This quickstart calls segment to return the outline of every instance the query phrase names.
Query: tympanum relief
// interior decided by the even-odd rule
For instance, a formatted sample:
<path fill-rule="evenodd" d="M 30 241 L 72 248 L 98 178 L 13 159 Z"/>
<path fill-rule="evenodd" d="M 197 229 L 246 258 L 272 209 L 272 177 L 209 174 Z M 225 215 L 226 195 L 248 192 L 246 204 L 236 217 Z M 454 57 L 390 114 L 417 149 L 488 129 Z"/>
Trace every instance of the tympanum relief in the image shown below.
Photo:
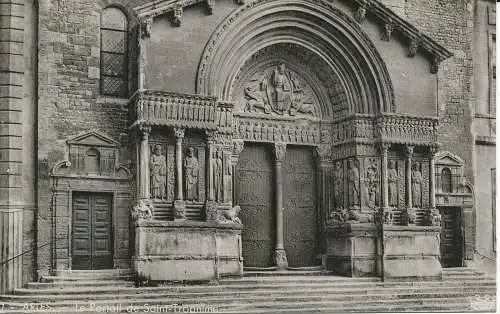
<path fill-rule="evenodd" d="M 245 86 L 244 91 L 243 112 L 283 115 L 296 116 L 294 115 L 313 116 L 317 116 L 312 92 L 308 86 L 300 80 L 298 75 L 289 70 L 283 62 L 277 65 L 255 74 Z"/>

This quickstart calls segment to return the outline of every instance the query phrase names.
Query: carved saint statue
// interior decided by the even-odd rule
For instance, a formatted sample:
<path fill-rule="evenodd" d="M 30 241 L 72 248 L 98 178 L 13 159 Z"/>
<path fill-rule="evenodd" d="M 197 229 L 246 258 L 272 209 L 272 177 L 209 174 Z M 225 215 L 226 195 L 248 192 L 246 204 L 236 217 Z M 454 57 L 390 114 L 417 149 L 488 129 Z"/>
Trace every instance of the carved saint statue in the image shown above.
<path fill-rule="evenodd" d="M 374 208 L 376 205 L 377 193 L 378 189 L 377 178 L 377 169 L 375 165 L 371 164 L 368 168 L 366 172 L 366 178 L 367 206 L 370 208 Z"/>
<path fill-rule="evenodd" d="M 360 179 L 359 170 L 354 160 L 350 159 L 348 163 L 349 167 L 347 175 L 348 181 L 349 203 L 351 207 L 355 206 L 359 206 L 360 204 L 359 195 L 360 197 L 359 181 Z"/>
<path fill-rule="evenodd" d="M 214 192 L 216 202 L 221 202 L 222 200 L 222 188 L 223 190 L 222 181 L 223 174 L 222 161 L 222 153 L 219 149 L 216 153 L 215 159 L 214 163 L 215 163 L 213 168 L 214 170 L 214 186 L 215 194 Z"/>
<path fill-rule="evenodd" d="M 388 186 L 389 202 L 389 206 L 393 206 L 393 207 L 398 205 L 398 186 L 397 188 L 398 175 L 396 167 L 396 161 L 392 160 L 389 161 L 388 174 Z"/>
<path fill-rule="evenodd" d="M 333 174 L 334 188 L 335 208 L 340 209 L 338 208 L 343 208 L 343 200 L 344 182 L 343 175 L 342 162 L 338 161 L 335 165 L 335 169 Z"/>
<path fill-rule="evenodd" d="M 153 154 L 150 158 L 150 167 L 151 197 L 154 199 L 160 199 L 164 200 L 166 196 L 166 176 L 167 172 L 165 156 L 162 154 L 162 150 L 161 145 L 155 145 L 154 147 Z"/>
<path fill-rule="evenodd" d="M 272 83 L 275 89 L 275 93 L 276 107 L 277 113 L 282 114 L 290 109 L 291 105 L 291 100 L 290 96 L 291 88 L 291 83 L 289 79 L 286 74 L 285 65 L 280 63 L 274 71 L 272 78 Z"/>
<path fill-rule="evenodd" d="M 412 195 L 413 207 L 421 208 L 422 204 L 422 185 L 423 179 L 419 163 L 415 163 L 412 165 L 411 176 L 411 191 Z"/>
<path fill-rule="evenodd" d="M 184 161 L 184 168 L 186 191 L 186 200 L 197 200 L 198 196 L 198 188 L 197 190 L 198 185 L 199 165 L 198 159 L 194 156 L 194 150 L 191 146 L 187 151 L 187 155 Z"/>

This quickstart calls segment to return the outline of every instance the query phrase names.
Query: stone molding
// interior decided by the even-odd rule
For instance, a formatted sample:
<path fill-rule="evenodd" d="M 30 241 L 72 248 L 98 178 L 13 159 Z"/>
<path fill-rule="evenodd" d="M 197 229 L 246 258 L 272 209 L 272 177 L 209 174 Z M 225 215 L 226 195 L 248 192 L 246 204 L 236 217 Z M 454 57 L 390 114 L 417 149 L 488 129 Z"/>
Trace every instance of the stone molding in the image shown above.
<path fill-rule="evenodd" d="M 422 33 L 418 28 L 395 13 L 380 1 L 376 0 L 357 0 L 353 1 L 346 1 L 346 4 L 353 6 L 355 8 L 353 18 L 356 23 L 361 23 L 369 16 L 376 20 L 377 23 L 381 23 L 384 27 L 384 34 L 381 39 L 390 41 L 391 35 L 394 31 L 398 32 L 408 39 L 409 43 L 418 41 L 418 47 L 427 52 L 430 57 L 431 65 L 431 72 L 436 74 L 439 62 L 454 56 L 451 52 L 439 44 L 429 36 Z M 210 1 L 204 0 L 156 0 L 133 8 L 139 18 L 149 17 L 153 17 L 166 14 L 195 4 Z M 245 1 L 238 1 L 238 4 L 248 7 L 253 7 L 264 0 L 254 0 L 250 4 Z M 211 15 L 213 5 L 208 5 L 207 13 Z"/>

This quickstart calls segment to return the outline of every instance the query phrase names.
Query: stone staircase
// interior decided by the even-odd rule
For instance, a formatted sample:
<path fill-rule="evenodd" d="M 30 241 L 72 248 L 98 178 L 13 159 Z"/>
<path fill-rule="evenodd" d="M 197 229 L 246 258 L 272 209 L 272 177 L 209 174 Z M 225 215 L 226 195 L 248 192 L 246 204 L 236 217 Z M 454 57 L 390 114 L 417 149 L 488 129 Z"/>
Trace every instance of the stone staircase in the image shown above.
<path fill-rule="evenodd" d="M 135 287 L 129 270 L 85 271 L 73 271 L 42 278 L 41 282 L 27 284 L 25 288 L 15 290 L 13 294 L 0 296 L 0 313 L 44 313 L 48 312 L 71 313 L 103 313 L 188 312 L 187 308 L 196 313 L 310 313 L 361 312 L 394 312 L 439 311 L 464 312 L 468 311 L 495 312 L 496 278 L 469 268 L 444 269 L 442 281 L 383 282 L 378 278 L 350 278 L 327 275 L 315 270 L 271 272 L 248 271 L 243 278 L 232 278 L 222 279 L 217 283 L 190 285 L 172 284 L 155 287 Z"/>

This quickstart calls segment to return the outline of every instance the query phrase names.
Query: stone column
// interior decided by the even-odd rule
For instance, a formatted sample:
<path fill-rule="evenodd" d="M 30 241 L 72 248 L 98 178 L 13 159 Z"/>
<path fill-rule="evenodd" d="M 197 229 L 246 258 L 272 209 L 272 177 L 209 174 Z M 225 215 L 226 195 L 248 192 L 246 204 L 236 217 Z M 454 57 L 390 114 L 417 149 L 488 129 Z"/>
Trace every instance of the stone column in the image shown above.
<path fill-rule="evenodd" d="M 25 1 L 14 0 L 0 2 L 0 13 L 2 17 L 2 25 L 0 29 L 1 43 L 0 65 L 2 72 L 2 87 L 0 91 L 0 115 L 2 120 L 0 130 L 0 162 L 2 166 L 0 170 L 0 264 L 0 294 L 9 293 L 14 289 L 22 286 L 23 274 L 23 216 L 23 211 L 28 200 L 25 193 L 30 190 L 23 182 L 23 142 L 22 138 L 23 128 L 23 110 L 25 58 L 23 54 L 25 19 Z"/>
<path fill-rule="evenodd" d="M 330 212 L 334 208 L 331 204 L 331 198 L 330 194 L 333 190 L 331 182 L 328 179 L 329 175 L 328 174 L 331 169 L 331 144 L 324 144 L 316 147 L 316 154 L 318 174 L 318 195 L 320 219 L 321 223 L 319 227 L 320 229 L 320 240 L 322 259 L 322 268 L 326 269 L 327 265 L 326 256 L 327 248 L 326 239 L 324 235 L 324 227 L 326 222 L 329 218 Z"/>
<path fill-rule="evenodd" d="M 274 154 L 275 158 L 275 192 L 276 204 L 275 202 L 276 209 L 276 236 L 275 259 L 276 266 L 280 269 L 284 269 L 288 266 L 286 254 L 284 247 L 284 239 L 283 216 L 284 205 L 283 200 L 283 180 L 282 165 L 285 158 L 286 152 L 286 143 L 275 143 L 273 149 Z"/>
<path fill-rule="evenodd" d="M 207 178 L 206 182 L 207 192 L 207 201 L 214 201 L 214 181 L 213 177 L 214 173 L 213 164 L 214 142 L 214 133 L 212 132 L 206 132 L 207 138 L 207 155 L 208 157 L 206 163 L 207 161 Z"/>
<path fill-rule="evenodd" d="M 381 172 L 382 178 L 382 208 L 388 208 L 389 206 L 389 201 L 388 180 L 388 151 L 390 147 L 390 143 L 381 143 L 379 149 L 380 147 L 380 151 L 382 158 L 382 174 Z"/>
<path fill-rule="evenodd" d="M 183 168 L 182 170 L 183 159 L 182 144 L 185 132 L 185 129 L 181 128 L 174 128 L 174 133 L 176 140 L 176 197 L 174 203 L 174 214 L 175 220 L 185 220 L 185 203 L 183 199 Z"/>
<path fill-rule="evenodd" d="M 149 199 L 150 195 L 150 189 L 149 185 L 150 181 L 149 166 L 150 155 L 149 142 L 149 135 L 151 131 L 151 128 L 147 126 L 141 126 L 139 129 L 140 135 L 141 137 L 139 149 L 139 163 L 138 188 L 138 199 Z"/>
<path fill-rule="evenodd" d="M 244 141 L 242 140 L 234 140 L 233 143 L 233 149 L 231 159 L 233 173 L 232 171 L 232 187 L 233 195 L 232 199 L 233 201 L 233 205 L 237 205 L 238 195 L 237 184 L 236 180 L 237 166 L 239 160 L 239 156 L 241 153 L 244 147 Z"/>
<path fill-rule="evenodd" d="M 412 189 L 412 161 L 414 149 L 414 146 L 410 145 L 406 145 L 406 190 L 407 202 L 407 206 L 408 216 L 413 215 Z"/>
<path fill-rule="evenodd" d="M 429 148 L 429 182 L 429 201 L 431 210 L 436 208 L 435 193 L 435 184 L 436 186 L 435 179 L 435 161 L 434 157 L 437 152 L 438 148 L 433 146 Z"/>

